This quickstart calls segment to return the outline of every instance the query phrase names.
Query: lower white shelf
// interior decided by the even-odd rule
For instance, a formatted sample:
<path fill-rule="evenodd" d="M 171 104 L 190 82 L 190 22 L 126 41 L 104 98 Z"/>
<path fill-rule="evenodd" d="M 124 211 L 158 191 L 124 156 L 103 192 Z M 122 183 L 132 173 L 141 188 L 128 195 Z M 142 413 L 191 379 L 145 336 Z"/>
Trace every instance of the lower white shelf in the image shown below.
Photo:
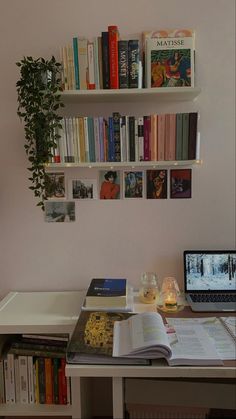
<path fill-rule="evenodd" d="M 201 165 L 203 160 L 188 160 L 170 161 L 164 160 L 166 161 L 146 161 L 138 162 L 134 161 L 134 162 L 128 161 L 130 162 L 91 162 L 69 163 L 48 163 L 45 168 L 69 168 L 67 167 L 74 168 L 111 168 L 118 167 L 123 168 L 121 167 L 136 168 L 147 168 L 152 169 L 158 167 L 167 167 L 184 166 Z"/>
<path fill-rule="evenodd" d="M 0 404 L 0 416 L 42 416 L 42 417 L 47 416 L 72 416 L 72 405 L 50 405 L 44 404 L 46 405 L 40 404 L 22 404 L 16 403 L 14 404 Z"/>

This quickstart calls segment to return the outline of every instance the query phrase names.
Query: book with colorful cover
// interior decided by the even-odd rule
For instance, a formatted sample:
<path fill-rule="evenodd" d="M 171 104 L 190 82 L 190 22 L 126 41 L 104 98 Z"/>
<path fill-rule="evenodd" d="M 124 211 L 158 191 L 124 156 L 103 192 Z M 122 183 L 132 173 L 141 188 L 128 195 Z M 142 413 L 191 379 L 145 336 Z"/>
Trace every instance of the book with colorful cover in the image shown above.
<path fill-rule="evenodd" d="M 115 312 L 83 311 L 82 310 L 67 348 L 67 362 L 72 364 L 76 363 L 81 364 L 85 363 L 92 364 L 147 364 L 147 361 L 143 360 L 132 360 L 120 358 L 113 358 L 112 354 L 113 352 L 113 335 L 114 323 L 129 318 L 133 313 Z"/>
<path fill-rule="evenodd" d="M 195 53 L 195 32 L 190 29 L 180 29 L 176 30 L 161 30 L 157 31 L 143 32 L 143 41 L 145 53 L 145 74 L 146 87 L 150 88 L 161 87 L 181 87 L 185 86 L 194 87 L 195 65 L 194 67 Z"/>

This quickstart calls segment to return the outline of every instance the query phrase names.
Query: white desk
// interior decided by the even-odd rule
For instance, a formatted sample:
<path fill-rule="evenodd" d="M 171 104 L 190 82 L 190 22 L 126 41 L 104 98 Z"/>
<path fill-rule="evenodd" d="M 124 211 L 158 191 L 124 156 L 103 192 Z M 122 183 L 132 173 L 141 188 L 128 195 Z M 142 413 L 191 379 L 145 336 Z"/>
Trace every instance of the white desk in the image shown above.
<path fill-rule="evenodd" d="M 91 414 L 89 407 L 89 385 L 93 377 L 110 377 L 112 382 L 113 419 L 120 419 L 124 417 L 124 407 L 125 403 L 139 403 L 154 404 L 161 400 L 161 404 L 170 404 L 177 405 L 181 403 L 188 406 L 230 409 L 236 409 L 236 361 L 225 361 L 223 366 L 184 366 L 172 367 L 168 366 L 165 360 L 154 360 L 151 366 L 127 365 L 66 365 L 66 375 L 72 377 L 75 383 L 74 389 L 80 388 L 80 393 L 73 397 L 79 397 L 80 411 L 75 415 L 74 419 L 82 419 L 89 418 Z M 183 311 L 177 313 L 176 317 L 204 317 L 218 315 L 215 313 L 192 313 L 190 308 L 186 307 Z M 136 299 L 135 310 L 139 311 L 154 310 L 153 305 L 139 304 Z M 168 317 L 175 316 L 168 314 Z"/>
<path fill-rule="evenodd" d="M 113 419 L 119 419 L 123 418 L 124 406 L 125 402 L 142 402 L 151 403 L 157 400 L 163 386 L 163 382 L 155 379 L 170 379 L 168 385 L 177 389 L 183 379 L 187 379 L 184 387 L 188 389 L 188 393 L 194 392 L 195 405 L 207 407 L 236 409 L 235 382 L 236 373 L 234 362 L 227 362 L 225 366 L 201 367 L 184 366 L 172 367 L 167 366 L 164 360 L 154 361 L 152 366 L 132 366 L 78 365 L 67 365 L 66 370 L 66 374 L 77 381 L 76 388 L 80 388 L 80 410 L 74 419 L 84 419 L 90 416 L 88 400 L 82 398 L 88 383 L 84 378 L 93 377 L 112 377 L 113 409 Z M 172 401 L 175 404 L 174 398 L 168 396 Z M 201 383 L 204 379 L 205 384 Z M 147 378 L 152 380 L 146 381 Z M 136 393 L 136 397 L 132 396 Z M 175 394 L 171 392 L 168 394 Z M 201 380 L 199 383 L 196 381 Z"/>

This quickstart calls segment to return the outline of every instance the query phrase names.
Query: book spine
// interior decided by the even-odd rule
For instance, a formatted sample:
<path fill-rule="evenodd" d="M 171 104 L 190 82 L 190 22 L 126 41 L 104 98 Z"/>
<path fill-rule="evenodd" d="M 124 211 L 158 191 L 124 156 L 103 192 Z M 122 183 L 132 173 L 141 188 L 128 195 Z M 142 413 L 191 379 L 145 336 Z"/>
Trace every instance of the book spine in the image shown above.
<path fill-rule="evenodd" d="M 88 117 L 88 132 L 89 150 L 89 160 L 90 162 L 94 162 L 96 161 L 95 150 L 95 146 L 94 129 L 94 122 L 92 117 Z"/>
<path fill-rule="evenodd" d="M 10 403 L 15 403 L 16 399 L 15 390 L 15 382 L 14 365 L 14 356 L 15 355 L 7 353 L 7 359 L 9 374 L 9 387 L 10 399 Z"/>
<path fill-rule="evenodd" d="M 129 116 L 129 160 L 131 161 L 135 161 L 135 117 L 133 116 Z"/>
<path fill-rule="evenodd" d="M 138 132 L 139 150 L 139 161 L 143 161 L 144 159 L 144 130 L 143 123 L 144 125 L 143 117 L 139 117 L 138 120 Z"/>
<path fill-rule="evenodd" d="M 45 365 L 44 358 L 40 357 L 38 359 L 38 375 L 39 393 L 39 403 L 41 404 L 45 404 L 46 400 L 45 393 Z"/>
<path fill-rule="evenodd" d="M 65 374 L 65 360 L 61 360 L 60 366 L 58 371 L 59 383 L 59 403 L 60 405 L 65 404 L 67 404 L 67 384 Z"/>
<path fill-rule="evenodd" d="M 32 356 L 28 356 L 27 359 L 28 378 L 28 392 L 29 402 L 30 404 L 34 404 L 35 402 L 35 397 L 34 378 L 34 373 L 33 358 Z"/>
<path fill-rule="evenodd" d="M 79 63 L 80 85 L 80 89 L 84 90 L 85 88 L 87 91 L 88 69 L 88 63 L 87 50 L 87 46 L 88 40 L 85 38 L 78 38 L 78 53 L 79 59 L 78 57 Z"/>
<path fill-rule="evenodd" d="M 125 162 L 128 161 L 127 152 L 127 146 L 126 129 L 126 117 L 124 116 L 123 115 L 120 119 L 120 127 L 121 145 L 121 161 Z"/>
<path fill-rule="evenodd" d="M 112 116 L 113 118 L 113 128 L 114 138 L 115 156 L 115 160 L 116 162 L 120 162 L 121 160 L 121 153 L 120 134 L 120 116 L 119 112 L 114 112 Z"/>
<path fill-rule="evenodd" d="M 19 368 L 20 386 L 20 403 L 25 404 L 26 404 L 29 402 L 28 395 L 28 365 L 27 356 L 26 356 L 23 355 L 18 357 L 19 364 Z"/>
<path fill-rule="evenodd" d="M 157 159 L 157 115 L 153 114 L 152 116 L 151 114 L 151 131 L 150 129 L 151 139 L 151 159 L 152 161 L 156 161 Z"/>
<path fill-rule="evenodd" d="M 103 89 L 103 69 L 102 64 L 102 37 L 100 36 L 97 38 L 98 42 L 98 58 L 99 74 L 99 81 L 100 89 Z"/>
<path fill-rule="evenodd" d="M 56 358 L 55 358 L 52 360 L 53 364 L 53 403 L 55 404 L 59 404 L 59 374 L 58 372 L 60 364 L 60 360 Z"/>
<path fill-rule="evenodd" d="M 188 145 L 189 137 L 189 113 L 184 113 L 182 117 L 183 119 L 182 125 L 183 123 L 182 130 L 182 153 L 181 160 L 188 160 L 188 156 L 189 144 Z"/>
<path fill-rule="evenodd" d="M 183 114 L 181 113 L 177 113 L 176 116 L 176 154 L 175 159 L 178 160 L 182 160 L 183 148 Z"/>
<path fill-rule="evenodd" d="M 85 141 L 84 124 L 83 117 L 79 117 L 79 131 L 80 149 L 80 160 L 81 162 L 85 162 Z"/>
<path fill-rule="evenodd" d="M 114 138 L 113 120 L 113 118 L 111 117 L 109 117 L 108 122 L 108 130 L 109 134 L 108 141 L 108 155 L 110 163 L 115 161 L 115 155 Z"/>
<path fill-rule="evenodd" d="M 139 41 L 137 40 L 129 40 L 128 43 L 128 61 L 129 81 L 129 88 L 138 88 L 139 86 Z"/>
<path fill-rule="evenodd" d="M 103 84 L 103 89 L 109 89 L 110 87 L 110 71 L 109 52 L 109 45 L 108 32 L 102 32 L 102 41 L 101 39 L 102 47 L 102 64 Z"/>
<path fill-rule="evenodd" d="M 34 385 L 35 393 L 34 391 L 35 399 L 35 403 L 38 404 L 40 403 L 39 390 L 39 360 L 38 358 L 34 358 L 33 366 L 34 368 Z"/>
<path fill-rule="evenodd" d="M 99 48 L 98 37 L 96 37 L 93 39 L 94 51 L 94 71 L 95 87 L 96 89 L 100 89 L 100 74 L 99 61 Z"/>
<path fill-rule="evenodd" d="M 5 402 L 5 392 L 4 375 L 4 363 L 3 359 L 0 359 L 0 404 L 6 403 Z"/>
<path fill-rule="evenodd" d="M 119 87 L 118 63 L 118 27 L 114 25 L 108 27 L 109 49 L 109 53 L 110 71 L 110 88 L 113 89 L 118 89 Z"/>
<path fill-rule="evenodd" d="M 50 358 L 45 358 L 45 400 L 46 404 L 52 404 L 53 402 L 53 390 L 52 371 L 52 359 Z"/>
<path fill-rule="evenodd" d="M 159 115 L 158 116 L 158 161 L 163 161 L 165 157 L 165 118 L 165 114 L 161 114 Z"/>
<path fill-rule="evenodd" d="M 89 41 L 87 45 L 88 57 L 88 89 L 91 90 L 95 89 L 96 85 L 95 84 L 95 69 L 94 50 L 94 43 L 91 41 Z"/>
<path fill-rule="evenodd" d="M 100 117 L 98 118 L 99 122 L 99 143 L 100 157 L 100 161 L 102 162 L 106 161 L 105 160 L 104 154 L 105 156 L 104 147 L 104 122 L 103 117 Z"/>
<path fill-rule="evenodd" d="M 146 161 L 150 161 L 150 127 L 151 125 L 150 116 L 146 116 L 142 117 L 144 118 L 144 160 Z"/>
<path fill-rule="evenodd" d="M 78 41 L 77 37 L 74 37 L 73 40 L 73 47 L 74 63 L 74 67 L 75 81 L 75 85 L 76 89 L 80 89 L 79 74 L 79 69 L 78 52 Z"/>
<path fill-rule="evenodd" d="M 168 160 L 174 161 L 176 156 L 176 115 L 174 114 L 170 114 L 170 140 L 169 144 L 170 144 Z"/>
<path fill-rule="evenodd" d="M 128 57 L 128 40 L 119 40 L 118 43 L 118 55 L 119 75 L 119 87 L 120 89 L 129 87 L 129 76 Z"/>
<path fill-rule="evenodd" d="M 188 151 L 188 159 L 190 160 L 194 160 L 196 157 L 196 152 L 197 132 L 197 127 L 198 113 L 196 112 L 191 112 L 193 113 L 189 113 L 189 132 Z"/>
<path fill-rule="evenodd" d="M 84 123 L 84 131 L 85 147 L 85 161 L 87 162 L 91 161 L 89 159 L 89 147 L 88 130 L 88 117 L 84 117 L 83 119 Z"/>

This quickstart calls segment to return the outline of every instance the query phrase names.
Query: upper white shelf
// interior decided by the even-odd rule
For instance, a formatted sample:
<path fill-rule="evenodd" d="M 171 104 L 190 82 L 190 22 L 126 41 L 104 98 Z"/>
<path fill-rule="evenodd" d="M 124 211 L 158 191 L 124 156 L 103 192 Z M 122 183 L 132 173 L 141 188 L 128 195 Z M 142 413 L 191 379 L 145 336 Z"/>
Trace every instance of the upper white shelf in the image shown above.
<path fill-rule="evenodd" d="M 140 89 L 136 88 L 132 89 L 119 89 L 83 90 L 70 90 L 62 92 L 62 98 L 65 103 L 81 103 L 116 102 L 134 102 L 138 100 L 162 102 L 165 101 L 193 101 L 200 93 L 202 89 L 195 87 L 196 88 L 188 87 L 166 87 L 164 88 L 144 88 Z"/>

